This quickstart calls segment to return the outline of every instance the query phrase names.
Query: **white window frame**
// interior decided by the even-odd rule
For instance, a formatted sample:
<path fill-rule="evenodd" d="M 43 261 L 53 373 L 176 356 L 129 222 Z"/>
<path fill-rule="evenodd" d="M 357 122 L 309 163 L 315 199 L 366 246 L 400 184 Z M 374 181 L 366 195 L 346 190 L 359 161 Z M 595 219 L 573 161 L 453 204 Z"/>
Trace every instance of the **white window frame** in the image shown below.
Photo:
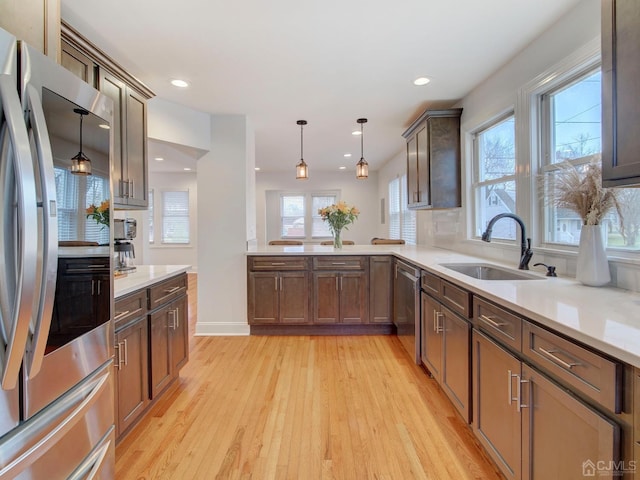
<path fill-rule="evenodd" d="M 192 238 L 191 211 L 191 197 L 189 189 L 161 189 L 159 215 L 161 220 L 160 225 L 160 242 L 163 246 L 172 247 L 182 247 L 191 245 Z M 187 192 L 187 215 L 186 215 L 188 223 L 188 238 L 187 242 L 165 242 L 165 231 L 164 198 L 165 194 L 175 192 Z M 178 218 L 183 218 L 182 216 Z"/>
<path fill-rule="evenodd" d="M 417 245 L 417 226 L 416 211 L 408 208 L 408 202 L 407 193 L 408 189 L 407 180 L 407 174 L 399 175 L 389 181 L 387 189 L 388 199 L 388 234 L 390 238 L 397 238 L 404 239 L 407 245 Z M 398 233 L 391 232 L 395 212 L 392 212 L 392 206 L 397 201 L 400 209 L 397 213 L 398 219 Z M 391 189 L 393 183 L 397 183 L 397 192 L 398 198 L 392 200 L 392 193 Z"/>
<path fill-rule="evenodd" d="M 479 225 L 479 209 L 481 204 L 481 200 L 480 196 L 483 188 L 512 181 L 515 185 L 515 210 L 518 211 L 519 202 L 518 201 L 519 191 L 517 179 L 518 163 L 518 156 L 517 121 L 516 113 L 514 108 L 510 108 L 493 117 L 476 128 L 471 134 L 472 142 L 471 161 L 472 169 L 471 194 L 472 202 L 471 222 L 472 228 L 471 238 L 480 239 L 481 235 L 485 228 L 485 225 Z M 478 138 L 481 134 L 510 118 L 513 118 L 514 124 L 514 131 L 515 166 L 513 174 L 503 176 L 495 179 L 483 180 L 480 179 L 480 149 Z M 497 238 L 498 242 L 513 243 L 519 241 L 516 233 L 516 238 L 512 239 L 502 238 Z"/>
<path fill-rule="evenodd" d="M 279 238 L 284 239 L 293 239 L 307 241 L 323 240 L 332 238 L 330 234 L 321 236 L 312 234 L 313 222 L 314 216 L 318 216 L 313 211 L 313 197 L 335 197 L 334 203 L 338 203 L 341 199 L 339 190 L 319 190 L 317 191 L 300 192 L 292 191 L 283 191 L 279 193 L 278 199 L 279 203 L 278 224 L 278 230 Z M 304 235 L 282 235 L 282 198 L 286 196 L 297 196 L 304 197 Z"/>

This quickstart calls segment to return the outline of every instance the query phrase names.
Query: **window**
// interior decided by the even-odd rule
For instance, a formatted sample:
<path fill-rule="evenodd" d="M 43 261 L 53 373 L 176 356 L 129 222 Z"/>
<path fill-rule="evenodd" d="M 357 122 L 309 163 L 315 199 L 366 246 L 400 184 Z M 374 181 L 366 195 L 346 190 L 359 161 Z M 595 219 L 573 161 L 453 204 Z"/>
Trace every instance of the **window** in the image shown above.
<path fill-rule="evenodd" d="M 314 238 L 324 238 L 331 237 L 331 233 L 327 224 L 318 213 L 318 210 L 332 204 L 336 203 L 338 198 L 337 193 L 329 192 L 307 193 L 283 194 L 280 195 L 280 234 L 282 238 L 296 238 L 305 239 L 309 237 Z"/>
<path fill-rule="evenodd" d="M 162 243 L 169 244 L 188 244 L 190 240 L 189 203 L 189 191 L 164 191 L 162 194 Z"/>
<path fill-rule="evenodd" d="M 149 232 L 149 243 L 154 243 L 154 192 L 152 188 L 148 193 L 148 214 L 149 222 L 148 226 Z"/>
<path fill-rule="evenodd" d="M 407 179 L 406 174 L 401 177 L 397 177 L 389 182 L 389 238 L 395 238 L 404 239 L 407 244 L 416 245 L 416 212 L 407 208 L 408 203 L 407 194 Z"/>
<path fill-rule="evenodd" d="M 512 112 L 473 134 L 473 155 L 474 177 L 472 188 L 475 201 L 475 207 L 474 236 L 479 237 L 485 229 L 490 219 L 501 213 L 516 213 L 516 180 L 515 135 L 515 119 Z M 515 222 L 502 221 L 495 224 L 493 231 L 493 238 L 516 240 Z"/>
<path fill-rule="evenodd" d="M 75 175 L 65 168 L 54 167 L 57 198 L 58 240 L 77 240 L 94 241 L 100 244 L 108 244 L 110 237 L 108 228 L 86 217 L 86 208 L 92 204 L 99 205 L 109 197 L 109 179 L 95 173 L 89 176 L 81 176 Z M 85 238 L 80 238 L 83 234 Z"/>

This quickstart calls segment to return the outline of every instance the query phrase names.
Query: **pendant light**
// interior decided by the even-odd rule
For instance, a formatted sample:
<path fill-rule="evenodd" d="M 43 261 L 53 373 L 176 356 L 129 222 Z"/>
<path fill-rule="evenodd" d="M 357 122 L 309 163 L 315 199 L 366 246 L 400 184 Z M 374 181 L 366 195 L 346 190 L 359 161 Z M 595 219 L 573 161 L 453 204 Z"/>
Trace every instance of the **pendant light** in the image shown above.
<path fill-rule="evenodd" d="M 307 120 L 298 120 L 296 125 L 300 125 L 301 135 L 301 149 L 300 147 L 301 152 L 300 156 L 301 156 L 300 162 L 296 166 L 296 179 L 308 179 L 308 167 L 303 158 L 303 126 L 307 124 Z"/>
<path fill-rule="evenodd" d="M 360 136 L 361 140 L 361 157 L 359 161 L 356 166 L 356 179 L 368 179 L 368 164 L 364 158 L 363 153 L 363 127 L 364 123 L 368 123 L 366 118 L 359 118 L 356 122 L 360 124 L 361 132 Z"/>
<path fill-rule="evenodd" d="M 72 158 L 71 174 L 79 175 L 91 175 L 91 161 L 83 152 L 83 116 L 90 114 L 86 109 L 76 108 L 72 111 L 80 115 L 80 141 L 79 143 L 80 149 L 79 153 Z"/>

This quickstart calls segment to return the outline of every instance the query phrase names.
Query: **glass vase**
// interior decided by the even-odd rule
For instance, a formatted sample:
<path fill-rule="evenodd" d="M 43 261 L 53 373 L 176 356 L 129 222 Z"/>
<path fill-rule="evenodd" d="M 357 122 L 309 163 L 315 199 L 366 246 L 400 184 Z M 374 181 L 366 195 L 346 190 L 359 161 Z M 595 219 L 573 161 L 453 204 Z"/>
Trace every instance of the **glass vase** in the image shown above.
<path fill-rule="evenodd" d="M 333 247 L 336 249 L 341 249 L 342 247 L 341 230 L 334 230 L 333 243 Z"/>

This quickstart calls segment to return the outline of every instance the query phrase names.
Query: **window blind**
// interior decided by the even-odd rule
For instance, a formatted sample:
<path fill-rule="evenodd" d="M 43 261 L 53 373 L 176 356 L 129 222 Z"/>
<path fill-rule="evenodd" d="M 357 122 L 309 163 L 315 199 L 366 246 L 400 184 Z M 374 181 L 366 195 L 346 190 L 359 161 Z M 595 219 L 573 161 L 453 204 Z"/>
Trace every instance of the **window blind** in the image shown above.
<path fill-rule="evenodd" d="M 189 191 L 163 191 L 162 196 L 162 243 L 175 244 L 188 244 L 190 240 L 189 203 Z"/>
<path fill-rule="evenodd" d="M 395 178 L 389 182 L 389 238 L 401 238 L 401 229 L 400 224 L 401 220 L 400 215 L 400 178 Z"/>
<path fill-rule="evenodd" d="M 416 223 L 416 212 L 407 208 L 408 203 L 407 182 L 406 173 L 400 180 L 400 184 L 401 196 L 400 194 L 401 228 L 402 232 L 400 238 L 404 239 L 407 244 L 415 245 L 416 243 L 417 232 Z"/>

